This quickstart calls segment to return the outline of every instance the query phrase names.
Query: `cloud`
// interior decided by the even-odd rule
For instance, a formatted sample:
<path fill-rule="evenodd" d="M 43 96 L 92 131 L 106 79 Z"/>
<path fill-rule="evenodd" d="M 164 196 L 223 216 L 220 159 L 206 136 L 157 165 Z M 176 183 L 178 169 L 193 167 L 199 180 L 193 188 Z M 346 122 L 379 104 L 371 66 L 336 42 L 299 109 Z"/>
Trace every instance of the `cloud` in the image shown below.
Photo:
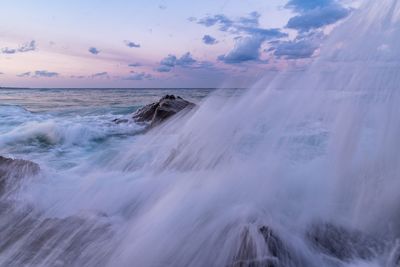
<path fill-rule="evenodd" d="M 31 72 L 26 72 L 16 75 L 18 77 L 27 77 L 31 75 Z"/>
<path fill-rule="evenodd" d="M 195 58 L 194 60 L 190 52 L 188 52 L 183 55 L 177 60 L 176 61 L 176 65 L 185 67 L 188 66 L 192 65 L 197 62 L 196 61 Z"/>
<path fill-rule="evenodd" d="M 278 58 L 291 59 L 299 59 L 310 58 L 314 56 L 315 52 L 319 49 L 323 39 L 326 37 L 322 31 L 316 31 L 312 32 L 303 34 L 299 34 L 294 40 L 286 41 L 276 41 L 269 43 L 273 46 L 266 51 L 271 52 Z"/>
<path fill-rule="evenodd" d="M 50 72 L 46 70 L 38 70 L 34 72 L 34 76 L 32 77 L 44 77 L 48 78 L 57 77 L 59 76 L 59 73 L 55 72 Z"/>
<path fill-rule="evenodd" d="M 71 75 L 70 78 L 75 79 L 81 79 L 88 78 L 86 76 L 82 75 Z"/>
<path fill-rule="evenodd" d="M 156 70 L 156 71 L 161 72 L 168 72 L 172 70 L 175 66 L 185 67 L 189 67 L 197 62 L 192 56 L 190 52 L 187 52 L 179 58 L 178 58 L 174 55 L 171 54 L 166 57 L 160 61 L 160 65 Z"/>
<path fill-rule="evenodd" d="M 2 72 L 0 72 L 0 75 L 4 75 L 4 73 Z"/>
<path fill-rule="evenodd" d="M 333 0 L 290 0 L 286 6 L 286 7 L 295 11 L 295 12 L 299 14 L 291 18 L 288 22 L 286 26 L 288 28 L 297 30 L 300 32 L 305 32 L 316 29 L 321 28 L 327 25 L 333 24 L 346 17 L 350 14 L 351 10 L 340 5 L 337 1 Z"/>
<path fill-rule="evenodd" d="M 215 38 L 209 35 L 204 35 L 202 39 L 204 44 L 211 45 L 216 44 L 217 42 Z"/>
<path fill-rule="evenodd" d="M 264 42 L 264 38 L 257 36 L 250 37 L 240 38 L 236 40 L 235 48 L 225 55 L 222 55 L 218 57 L 219 60 L 227 64 L 236 64 L 248 61 L 260 61 L 260 57 L 261 53 L 260 52 L 261 46 Z"/>
<path fill-rule="evenodd" d="M 303 40 L 299 41 L 289 41 L 280 43 L 276 48 L 273 54 L 279 58 L 281 58 L 282 57 L 286 59 L 293 59 L 310 58 L 319 47 L 319 45 L 308 40 Z"/>
<path fill-rule="evenodd" d="M 136 43 L 126 40 L 124 42 L 126 46 L 128 46 L 130 48 L 140 48 L 141 46 L 140 44 Z"/>
<path fill-rule="evenodd" d="M 143 72 L 139 73 L 133 73 L 127 77 L 123 78 L 126 80 L 133 80 L 137 81 L 144 80 L 148 80 L 152 79 L 152 75 L 150 74 L 144 73 L 146 72 Z"/>
<path fill-rule="evenodd" d="M 135 63 L 128 64 L 129 67 L 138 67 L 142 66 L 142 64 L 137 62 Z"/>
<path fill-rule="evenodd" d="M 159 5 L 159 9 L 163 10 L 167 9 L 167 6 L 165 5 L 161 5 L 163 4 Z"/>
<path fill-rule="evenodd" d="M 297 12 L 303 12 L 314 9 L 328 6 L 332 4 L 333 2 L 333 0 L 290 0 L 286 5 L 285 7 L 291 9 L 292 9 Z"/>
<path fill-rule="evenodd" d="M 260 27 L 259 20 L 261 16 L 258 12 L 252 12 L 245 16 L 233 19 L 221 14 L 206 17 L 195 21 L 199 24 L 206 26 L 206 27 L 217 26 L 220 31 L 226 32 L 241 36 L 235 38 L 236 42 L 234 48 L 229 52 L 224 55 L 219 56 L 217 59 L 227 64 L 236 64 L 250 61 L 262 63 L 260 62 L 266 63 L 260 59 L 261 53 L 260 51 L 262 46 L 265 41 L 277 40 L 288 36 L 288 34 L 277 28 L 264 28 Z"/>
<path fill-rule="evenodd" d="M 36 50 L 36 42 L 37 41 L 33 40 L 32 41 L 25 43 L 19 46 L 19 48 L 10 48 L 6 47 L 1 49 L 1 53 L 6 54 L 24 53 L 27 52 Z"/>
<path fill-rule="evenodd" d="M 325 7 L 314 9 L 306 12 L 298 16 L 296 16 L 290 19 L 287 24 L 287 28 L 295 29 L 300 32 L 304 32 L 309 31 L 313 29 L 317 29 L 327 25 L 333 24 L 342 19 L 346 17 L 350 14 L 350 10 L 338 5 L 333 5 Z"/>
<path fill-rule="evenodd" d="M 29 42 L 22 45 L 18 50 L 18 52 L 27 52 L 36 50 L 36 44 L 35 40 L 33 40 Z"/>
<path fill-rule="evenodd" d="M 198 22 L 197 23 L 207 27 L 218 26 L 219 31 L 227 32 L 235 34 L 257 35 L 262 36 L 266 39 L 280 38 L 288 36 L 287 34 L 276 28 L 270 29 L 261 28 L 259 25 L 259 18 L 262 16 L 257 12 L 250 12 L 247 16 L 241 17 L 234 19 L 229 18 L 223 14 L 219 14 L 211 16 L 208 16 L 199 20 L 194 20 Z"/>
<path fill-rule="evenodd" d="M 92 78 L 106 78 L 108 79 L 109 77 L 108 72 L 98 72 L 100 73 L 95 73 L 90 76 Z"/>
<path fill-rule="evenodd" d="M 171 55 L 171 54 L 169 55 L 163 59 L 161 60 L 160 65 L 169 67 L 173 67 L 176 65 L 177 57 L 175 55 Z"/>
<path fill-rule="evenodd" d="M 11 49 L 7 47 L 3 48 L 2 47 L 1 52 L 4 54 L 14 54 L 18 51 L 15 49 Z"/>
<path fill-rule="evenodd" d="M 90 47 L 88 50 L 90 53 L 96 55 L 100 53 L 100 49 L 99 51 L 98 49 L 94 47 Z"/>
<path fill-rule="evenodd" d="M 58 77 L 60 73 L 48 71 L 46 70 L 37 70 L 33 72 L 26 72 L 16 75 L 18 77 L 29 77 L 40 78 L 42 77 L 47 78 L 51 78 Z"/>
<path fill-rule="evenodd" d="M 156 71 L 161 72 L 169 72 L 171 71 L 173 67 L 171 67 L 164 65 L 159 66 L 157 69 L 156 67 Z"/>

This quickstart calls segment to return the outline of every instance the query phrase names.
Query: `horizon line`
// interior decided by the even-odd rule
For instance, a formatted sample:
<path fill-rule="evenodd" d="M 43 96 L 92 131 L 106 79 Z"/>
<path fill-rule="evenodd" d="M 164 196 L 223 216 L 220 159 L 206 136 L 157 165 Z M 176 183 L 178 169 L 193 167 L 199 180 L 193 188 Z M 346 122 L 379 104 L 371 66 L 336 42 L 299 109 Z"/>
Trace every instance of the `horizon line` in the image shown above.
<path fill-rule="evenodd" d="M 248 88 L 234 87 L 13 87 L 8 86 L 4 87 L 0 86 L 0 90 L 3 89 L 55 89 L 124 89 L 141 90 L 139 89 L 146 90 L 152 89 L 155 90 L 162 90 L 181 89 L 195 89 L 206 90 L 227 89 L 246 89 Z"/>

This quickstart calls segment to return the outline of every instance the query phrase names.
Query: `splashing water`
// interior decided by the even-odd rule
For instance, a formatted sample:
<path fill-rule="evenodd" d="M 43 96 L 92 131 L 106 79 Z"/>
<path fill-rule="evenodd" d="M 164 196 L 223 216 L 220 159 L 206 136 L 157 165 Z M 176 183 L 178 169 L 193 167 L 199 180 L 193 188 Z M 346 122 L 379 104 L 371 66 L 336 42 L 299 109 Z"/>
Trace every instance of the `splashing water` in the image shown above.
<path fill-rule="evenodd" d="M 15 197 L 33 205 L 41 214 L 29 213 L 22 221 L 32 220 L 29 232 L 10 230 L 9 234 L 21 234 L 21 238 L 6 245 L 0 241 L 0 265 L 24 264 L 42 266 L 330 266 L 399 266 L 400 259 L 397 239 L 400 234 L 399 194 L 400 138 L 400 98 L 397 88 L 400 83 L 400 50 L 396 49 L 400 39 L 400 4 L 395 0 L 367 1 L 344 23 L 334 30 L 321 52 L 321 56 L 305 71 L 295 71 L 278 74 L 272 82 L 261 81 L 242 96 L 229 98 L 213 94 L 201 103 L 198 109 L 182 117 L 175 118 L 146 134 L 123 139 L 93 151 L 68 168 L 46 167 L 48 158 L 40 153 L 39 162 L 44 170 L 39 178 L 33 180 Z M 0 134 L 0 144 L 9 144 L 11 137 L 27 140 L 22 134 L 37 135 L 46 127 L 54 128 L 59 122 L 47 122 L 35 126 L 24 124 L 26 128 Z M 64 141 L 75 134 L 61 131 L 48 135 L 49 142 L 85 147 L 86 142 Z M 93 133 L 86 135 L 79 132 L 73 140 L 92 140 Z M 36 255 L 25 256 L 34 250 Z"/>

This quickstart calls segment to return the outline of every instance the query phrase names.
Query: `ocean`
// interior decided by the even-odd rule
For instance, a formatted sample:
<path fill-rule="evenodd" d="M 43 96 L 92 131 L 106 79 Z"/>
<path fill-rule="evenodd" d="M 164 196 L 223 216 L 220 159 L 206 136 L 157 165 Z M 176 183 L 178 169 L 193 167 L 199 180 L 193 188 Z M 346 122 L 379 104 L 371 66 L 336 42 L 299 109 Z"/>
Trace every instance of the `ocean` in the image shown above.
<path fill-rule="evenodd" d="M 41 165 L 48 165 L 55 168 L 76 166 L 79 162 L 99 152 L 115 147 L 114 142 L 120 142 L 126 139 L 135 139 L 135 134 L 143 128 L 143 126 L 132 124 L 116 124 L 111 121 L 132 114 L 140 107 L 157 101 L 166 94 L 175 94 L 195 103 L 199 103 L 215 89 L 86 89 L 81 89 L 0 89 L 0 155 L 16 157 L 35 161 Z"/>

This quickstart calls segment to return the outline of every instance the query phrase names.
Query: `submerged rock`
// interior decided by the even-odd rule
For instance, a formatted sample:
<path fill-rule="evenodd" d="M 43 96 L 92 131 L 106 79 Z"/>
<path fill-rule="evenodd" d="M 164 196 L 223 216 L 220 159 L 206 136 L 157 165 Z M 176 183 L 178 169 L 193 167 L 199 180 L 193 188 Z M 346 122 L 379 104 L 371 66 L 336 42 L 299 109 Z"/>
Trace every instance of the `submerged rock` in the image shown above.
<path fill-rule="evenodd" d="M 369 235 L 358 230 L 351 230 L 341 226 L 326 223 L 324 224 L 313 225 L 307 236 L 314 248 L 320 251 L 326 255 L 343 261 L 349 261 L 357 259 L 370 260 L 383 253 L 385 249 L 384 243 Z"/>
<path fill-rule="evenodd" d="M 30 161 L 18 159 L 12 159 L 0 156 L 0 196 L 16 188 L 20 185 L 22 179 L 29 176 L 33 176 L 38 174 L 40 170 L 39 165 Z"/>
<path fill-rule="evenodd" d="M 156 102 L 145 106 L 136 111 L 132 116 L 132 119 L 137 123 L 145 123 L 152 127 L 158 125 L 178 113 L 186 109 L 189 110 L 196 106 L 195 104 L 184 99 L 179 96 L 170 95 L 166 95 Z M 125 118 L 121 119 L 116 119 L 112 122 L 119 124 L 128 122 L 129 121 Z"/>

